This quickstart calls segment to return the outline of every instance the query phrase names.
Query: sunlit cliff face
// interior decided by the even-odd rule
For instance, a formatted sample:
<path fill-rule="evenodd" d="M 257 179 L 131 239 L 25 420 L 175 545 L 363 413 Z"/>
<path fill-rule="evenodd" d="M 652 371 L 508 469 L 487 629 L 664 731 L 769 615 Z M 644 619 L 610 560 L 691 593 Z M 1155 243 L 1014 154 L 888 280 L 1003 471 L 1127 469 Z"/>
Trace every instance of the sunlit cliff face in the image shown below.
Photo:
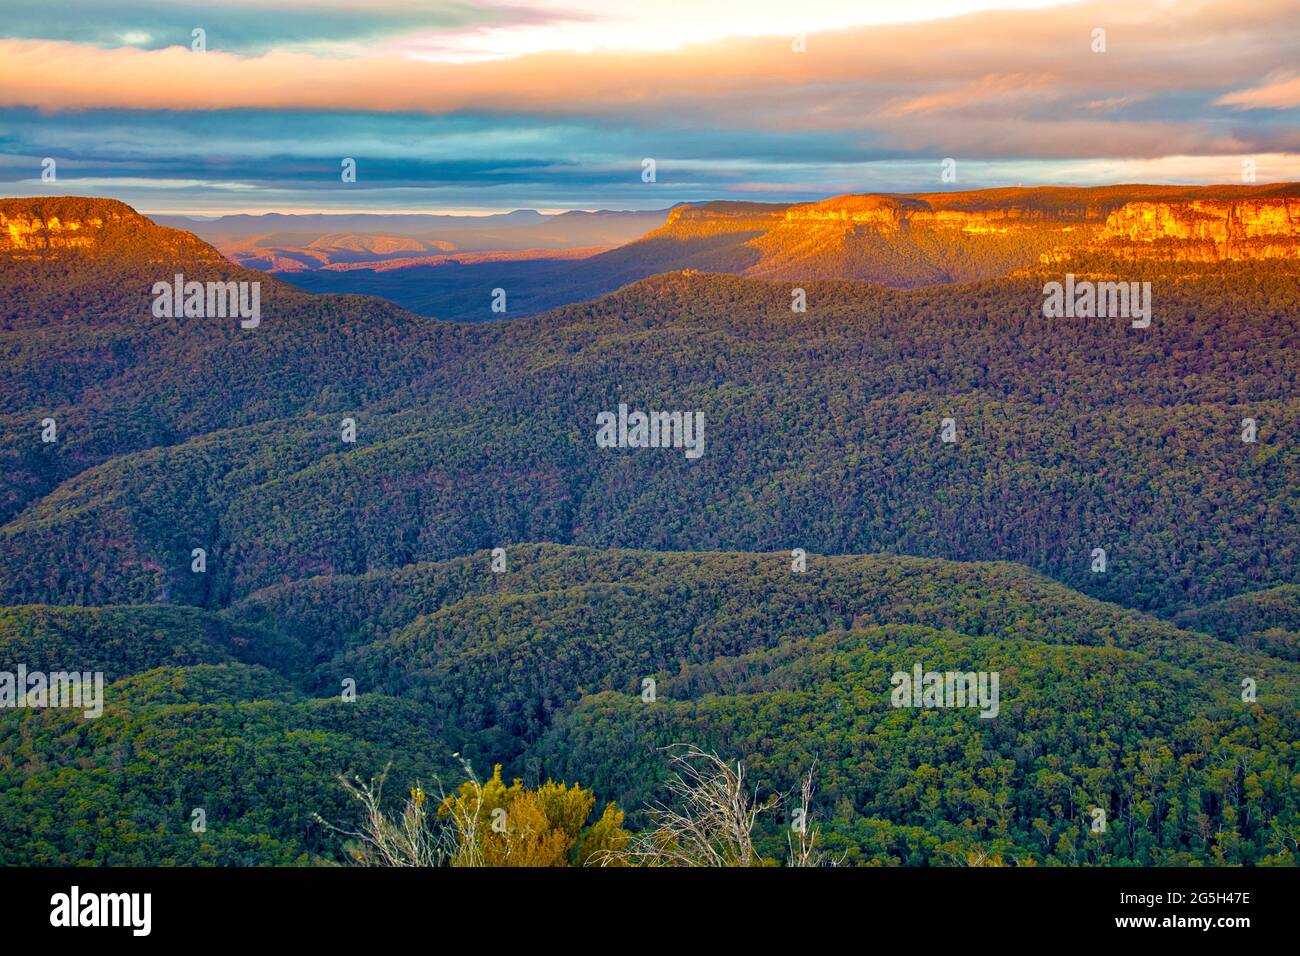
<path fill-rule="evenodd" d="M 679 206 L 670 212 L 662 228 L 651 234 L 673 237 L 717 235 L 728 232 L 767 229 L 784 219 L 786 207 L 778 204 L 714 202 L 699 206 Z"/>
<path fill-rule="evenodd" d="M 130 254 L 134 249 L 149 250 L 148 256 L 159 261 L 181 254 L 207 261 L 220 261 L 219 253 L 189 233 L 160 227 L 125 204 L 114 200 L 76 197 L 44 197 L 39 199 L 0 200 L 0 254 L 26 259 L 56 258 L 64 254 L 118 257 Z"/>
<path fill-rule="evenodd" d="M 1207 200 L 1176 203 L 1134 202 L 1126 205 L 1109 216 L 1098 240 L 1102 244 L 1133 257 L 1201 261 L 1280 258 L 1300 259 L 1300 198 L 1278 198 L 1240 201 Z"/>
<path fill-rule="evenodd" d="M 46 252 L 58 250 L 91 249 L 101 242 L 104 229 L 155 229 L 151 222 L 126 205 L 117 201 L 68 197 L 51 197 L 31 200 L 6 200 L 0 203 L 0 251 L 19 252 Z"/>
<path fill-rule="evenodd" d="M 95 240 L 93 232 L 103 228 L 103 219 L 96 217 L 79 220 L 63 221 L 57 216 L 44 220 L 28 215 L 20 215 L 10 218 L 0 212 L 0 248 L 15 250 L 32 250 L 54 248 L 82 248 L 91 246 Z"/>
<path fill-rule="evenodd" d="M 797 205 L 721 202 L 675 208 L 664 226 L 646 236 L 666 271 L 681 267 L 685 251 L 700 268 L 779 279 L 865 279 L 903 286 L 993 278 L 1043 264 L 1058 264 L 1079 253 L 1093 252 L 1121 261 L 1209 263 L 1252 259 L 1300 264 L 1300 198 L 1291 187 L 1268 187 L 1281 195 L 1259 195 L 1263 188 L 1212 187 L 1189 192 L 1171 187 L 1134 186 L 1091 189 L 999 190 L 904 195 L 853 195 Z M 220 253 L 188 233 L 162 228 L 117 201 L 57 197 L 0 201 L 0 253 L 26 259 L 76 255 L 131 256 L 135 249 L 148 258 L 179 253 L 219 263 Z"/>
<path fill-rule="evenodd" d="M 753 274 L 797 278 L 812 258 L 830 264 L 841 256 L 868 257 L 885 242 L 891 254 L 908 255 L 909 243 L 922 242 L 932 252 L 930 240 L 961 243 L 962 254 L 978 252 L 984 239 L 1003 264 L 1021 256 L 1017 266 L 1057 261 L 1077 249 L 1111 252 L 1125 259 L 1208 262 L 1243 259 L 1300 259 L 1300 196 L 1232 198 L 1233 187 L 1223 187 L 1224 198 L 1179 198 L 1176 190 L 1159 187 L 1131 187 L 1140 197 L 1165 191 L 1176 195 L 1158 200 L 1125 197 L 1125 186 L 1048 194 L 1015 190 L 899 196 L 850 194 L 814 203 L 766 207 L 743 204 L 717 204 L 677 210 L 657 236 L 685 239 L 748 232 L 747 244 L 761 257 L 746 270 Z M 929 267 L 943 271 L 942 252 Z"/>
<path fill-rule="evenodd" d="M 936 208 L 924 200 L 865 197 L 845 197 L 814 204 L 801 204 L 788 210 L 784 219 L 791 223 L 842 223 L 850 225 L 870 225 L 885 230 L 899 231 L 914 228 L 953 229 L 972 234 L 998 234 L 1018 230 L 1030 230 L 1047 226 L 1057 227 L 1080 222 L 1100 222 L 1104 214 L 1100 208 L 1083 206 L 1073 210 L 1041 210 L 1014 206 L 976 210 Z"/>

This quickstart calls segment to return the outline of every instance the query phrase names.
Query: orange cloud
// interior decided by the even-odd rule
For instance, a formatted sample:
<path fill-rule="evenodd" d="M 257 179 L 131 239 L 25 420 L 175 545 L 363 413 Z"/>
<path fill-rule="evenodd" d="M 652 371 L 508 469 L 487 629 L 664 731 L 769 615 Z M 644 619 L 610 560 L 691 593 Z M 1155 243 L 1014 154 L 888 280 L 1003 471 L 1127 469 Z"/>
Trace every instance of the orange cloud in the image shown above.
<path fill-rule="evenodd" d="M 955 88 L 904 100 L 885 108 L 885 116 L 904 116 L 917 113 L 935 113 L 995 104 L 1002 105 L 1017 99 L 1032 97 L 1039 104 L 1052 95 L 1057 80 L 1050 74 L 1005 73 L 988 75 L 973 83 L 965 84 Z"/>
<path fill-rule="evenodd" d="M 1300 106 L 1300 75 L 1287 79 L 1283 79 L 1260 86 L 1235 92 L 1221 97 L 1215 101 L 1216 105 L 1234 106 L 1243 109 L 1285 109 Z"/>
<path fill-rule="evenodd" d="M 50 41 L 0 40 L 0 105 L 46 108 L 214 109 L 218 108 L 407 110 L 433 112 L 472 109 L 601 110 L 670 103 L 686 97 L 708 111 L 710 98 L 750 95 L 761 107 L 764 96 L 782 98 L 814 84 L 869 94 L 903 114 L 992 101 L 1014 94 L 1017 83 L 1057 83 L 1062 91 L 1090 89 L 1089 100 L 1163 90 L 1205 89 L 1212 93 L 1259 81 L 1260 70 L 1281 68 L 1293 53 L 1285 27 L 1291 17 L 1286 0 L 1260 0 L 1244 7 L 1233 0 L 1216 0 L 1175 7 L 1161 4 L 1093 3 L 1027 11 L 988 11 L 945 20 L 839 30 L 810 36 L 807 53 L 792 53 L 789 37 L 736 38 L 656 52 L 542 53 L 486 62 L 446 63 L 392 55 L 329 57 L 281 50 L 249 57 L 218 51 L 107 49 Z M 1109 47 L 1104 55 L 1090 52 L 1090 34 L 1095 25 L 1108 29 Z M 735 101 L 716 105 L 718 115 L 734 115 Z"/>
<path fill-rule="evenodd" d="M 1199 92 L 1225 106 L 1292 105 L 1300 95 L 1300 79 L 1260 85 L 1261 77 L 1286 66 L 1294 52 L 1289 0 L 1259 0 L 1245 7 L 1232 0 L 1203 0 L 1175 6 L 1126 0 L 1025 11 L 988 11 L 945 20 L 847 29 L 812 35 L 805 53 L 793 53 L 788 36 L 737 38 L 658 51 L 536 53 L 510 59 L 454 63 L 378 54 L 334 58 L 281 50 L 251 57 L 218 51 L 107 49 L 50 41 L 0 41 L 0 106 L 60 109 L 113 108 L 152 110 L 259 109 L 325 111 L 497 112 L 597 116 L 625 125 L 669 120 L 678 127 L 861 132 L 874 144 L 900 149 L 987 152 L 1005 147 L 1005 155 L 1146 155 L 1294 149 L 1294 139 L 1275 129 L 1226 129 L 1201 117 L 1159 120 L 1159 96 Z M 1108 107 L 1141 102 L 1147 114 L 1118 121 L 1105 117 Z M 1097 25 L 1108 31 L 1107 53 L 1093 53 L 1090 34 Z"/>

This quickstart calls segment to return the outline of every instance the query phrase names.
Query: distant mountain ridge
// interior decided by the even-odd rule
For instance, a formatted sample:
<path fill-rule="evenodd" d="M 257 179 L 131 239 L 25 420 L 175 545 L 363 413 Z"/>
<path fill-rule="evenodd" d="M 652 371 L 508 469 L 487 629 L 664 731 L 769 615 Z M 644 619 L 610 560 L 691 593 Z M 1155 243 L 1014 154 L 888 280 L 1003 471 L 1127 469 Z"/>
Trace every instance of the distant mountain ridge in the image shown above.
<path fill-rule="evenodd" d="M 510 297 L 508 316 L 528 315 L 569 302 L 592 298 L 657 273 L 691 269 L 780 280 L 845 279 L 877 282 L 901 288 L 989 279 L 1026 271 L 1088 271 L 1100 258 L 1111 270 L 1133 261 L 1152 267 L 1186 262 L 1213 263 L 1269 259 L 1300 268 L 1300 183 L 1246 186 L 1130 186 L 1005 188 L 957 192 L 845 195 L 811 203 L 787 204 L 723 201 L 674 208 L 660 227 L 631 242 L 576 262 L 532 260 L 526 268 L 500 262 L 468 263 L 455 259 L 380 274 L 350 267 L 346 275 L 305 273 L 290 280 L 312 291 L 380 294 L 418 313 L 465 321 L 501 318 L 489 311 L 491 289 L 504 288 Z"/>
<path fill-rule="evenodd" d="M 569 252 L 576 249 L 601 250 L 634 240 L 663 224 L 670 208 L 644 211 L 576 210 L 551 215 L 528 209 L 483 216 L 436 214 L 242 214 L 210 219 L 170 216 L 157 216 L 158 223 L 191 231 L 214 245 L 230 260 L 244 266 L 274 272 L 300 272 L 342 265 L 472 252 L 481 261 L 486 254 L 499 254 L 503 259 L 524 250 L 550 249 Z"/>
<path fill-rule="evenodd" d="M 739 209 L 729 203 L 675 210 L 663 228 L 647 237 L 693 243 L 706 236 L 735 235 L 738 248 L 720 248 L 706 268 L 780 279 L 823 278 L 865 279 L 902 287 L 996 277 L 1012 271 L 1069 259 L 1073 251 L 1103 252 L 1146 261 L 1220 261 L 1259 258 L 1300 259 L 1300 183 L 1258 186 L 1134 186 L 1013 188 L 940 193 L 844 195 L 813 203 Z"/>

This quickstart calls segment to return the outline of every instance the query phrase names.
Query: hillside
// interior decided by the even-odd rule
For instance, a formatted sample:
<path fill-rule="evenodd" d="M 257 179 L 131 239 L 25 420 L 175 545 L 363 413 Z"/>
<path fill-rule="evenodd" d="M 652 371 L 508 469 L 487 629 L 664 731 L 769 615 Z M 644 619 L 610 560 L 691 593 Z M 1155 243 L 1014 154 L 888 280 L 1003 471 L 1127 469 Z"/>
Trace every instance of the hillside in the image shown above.
<path fill-rule="evenodd" d="M 1198 608 L 1189 609 L 1176 616 L 1182 626 L 1201 631 L 1292 661 L 1300 661 L 1300 585 L 1288 584 L 1264 590 L 1242 594 Z"/>
<path fill-rule="evenodd" d="M 330 785 L 333 772 L 375 774 L 391 760 L 396 781 L 454 780 L 445 758 L 455 750 L 483 769 L 498 760 L 519 776 L 580 779 L 634 811 L 659 797 L 667 763 L 657 747 L 685 739 L 748 759 L 760 789 L 785 789 L 809 766 L 818 767 L 817 821 L 831 846 L 853 863 L 946 865 L 972 847 L 995 850 L 1024 863 L 1285 862 L 1273 828 L 1297 820 L 1295 738 L 1300 671 L 1291 664 L 1086 597 L 1012 564 L 965 564 L 881 555 L 809 558 L 807 572 L 793 573 L 787 553 L 662 553 L 522 545 L 508 549 L 509 570 L 493 574 L 488 553 L 360 576 L 309 579 L 256 594 L 217 618 L 289 642 L 313 643 L 319 665 L 295 679 L 234 662 L 124 660 L 100 721 L 81 722 L 64 712 L 0 713 L 0 860 L 38 861 L 288 863 L 334 858 L 341 849 L 312 817 L 347 821 L 353 811 Z M 917 712 L 889 707 L 889 674 L 922 659 L 927 667 L 1000 671 L 1000 719 L 984 722 L 973 712 Z M 128 635 L 142 623 L 163 643 L 182 634 L 134 609 L 110 609 Z M 1085 809 L 1100 805 L 1116 822 L 1105 840 L 1083 840 Z M 1237 696 L 1241 674 L 1259 681 L 1259 700 L 1248 707 Z M 209 831 L 198 838 L 187 829 L 192 807 L 208 808 Z M 0 649 L 10 641 L 22 613 L 0 620 Z M 357 680 L 357 702 L 339 700 L 341 676 Z M 640 696 L 647 676 L 658 682 L 654 703 Z"/>
<path fill-rule="evenodd" d="M 309 296 L 264 276 L 262 326 L 246 331 L 236 322 L 153 318 L 148 307 L 158 266 L 126 256 L 75 269 L 85 282 L 28 293 L 40 263 L 20 261 L 3 270 L 5 524 L 0 527 L 0 595 L 6 603 L 190 603 L 216 608 L 268 585 L 305 576 L 397 567 L 519 541 L 691 550 L 800 547 L 824 553 L 896 552 L 966 560 L 1017 560 L 1097 597 L 1167 614 L 1295 580 L 1297 540 L 1297 277 L 1265 260 L 1212 264 L 1213 273 L 1160 285 L 1152 329 L 1133 330 L 1125 320 L 1043 319 L 1041 286 L 1030 278 L 899 291 L 855 283 L 807 282 L 808 313 L 791 313 L 789 285 L 707 273 L 657 276 L 601 299 L 511 323 L 472 327 L 423 319 L 374 300 Z M 595 413 L 620 405 L 701 410 L 707 423 L 706 453 L 695 462 L 678 453 L 622 454 L 594 446 Z M 195 260 L 161 270 L 239 278 L 259 275 Z M 37 423 L 50 414 L 61 424 L 57 444 L 40 444 Z M 189 571 L 191 549 L 204 546 L 211 560 L 203 576 Z M 1089 571 L 1094 548 L 1108 550 L 1107 573 Z M 938 440 L 943 418 L 956 422 L 958 442 Z M 357 422 L 356 444 L 340 440 L 343 418 Z M 1241 442 L 1241 421 L 1257 421 L 1257 442 Z"/>
<path fill-rule="evenodd" d="M 10 226 L 30 224 L 23 245 L 0 250 L 0 341 L 4 349 L 0 378 L 0 521 L 65 480 L 118 454 L 170 446 L 215 430 L 266 422 L 338 400 L 368 402 L 395 393 L 394 382 L 417 380 L 429 367 L 415 352 L 454 354 L 461 336 L 457 327 L 420 318 L 384 302 L 351 298 L 327 303 L 259 272 L 234 268 L 216 250 L 186 233 L 157 227 L 118 202 L 94 200 L 0 200 L 0 214 Z M 264 323 L 253 334 L 234 319 L 208 321 L 154 316 L 152 288 L 159 281 L 170 283 L 178 272 L 188 280 L 258 282 Z M 53 414 L 61 431 L 57 447 L 33 449 L 31 427 Z M 79 236 L 73 246 L 45 245 L 45 234 Z M 303 327 L 313 344 L 303 347 Z"/>

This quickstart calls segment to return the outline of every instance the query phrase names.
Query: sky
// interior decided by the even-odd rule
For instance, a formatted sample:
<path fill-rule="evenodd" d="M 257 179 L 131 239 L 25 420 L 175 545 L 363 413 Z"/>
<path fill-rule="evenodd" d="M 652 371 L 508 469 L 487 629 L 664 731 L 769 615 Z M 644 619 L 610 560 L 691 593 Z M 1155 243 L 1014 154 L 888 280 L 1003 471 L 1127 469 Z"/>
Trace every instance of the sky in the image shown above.
<path fill-rule="evenodd" d="M 0 32 L 0 196 L 91 195 L 119 198 L 145 213 L 324 212 L 493 212 L 512 209 L 649 209 L 708 199 L 808 201 L 846 193 L 1054 184 L 1242 182 L 1243 160 L 1252 160 L 1258 182 L 1300 180 L 1300 2 L 1296 0 L 1125 0 L 1118 2 L 924 0 L 505 0 L 483 3 L 412 0 L 259 0 L 251 2 L 5 0 Z M 955 159 L 956 182 L 941 181 L 944 159 Z M 355 159 L 356 182 L 341 177 L 343 159 Z M 54 182 L 41 179 L 45 160 L 54 160 Z M 646 159 L 654 159 L 654 182 L 643 177 Z"/>

